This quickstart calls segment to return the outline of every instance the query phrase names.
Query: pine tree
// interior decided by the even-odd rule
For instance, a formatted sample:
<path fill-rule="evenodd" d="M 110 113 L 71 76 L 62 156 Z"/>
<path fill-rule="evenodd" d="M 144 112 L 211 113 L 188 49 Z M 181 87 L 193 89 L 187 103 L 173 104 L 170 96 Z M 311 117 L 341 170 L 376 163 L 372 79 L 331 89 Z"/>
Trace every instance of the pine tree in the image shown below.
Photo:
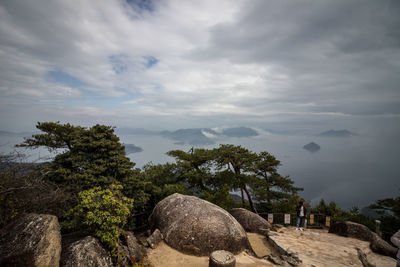
<path fill-rule="evenodd" d="M 254 162 L 257 158 L 257 155 L 247 149 L 240 146 L 230 145 L 220 145 L 220 147 L 213 150 L 217 164 L 217 168 L 223 171 L 228 174 L 230 173 L 232 178 L 231 183 L 231 189 L 240 189 L 241 193 L 243 208 L 245 203 L 244 194 L 245 192 L 251 209 L 253 212 L 257 212 L 255 206 L 253 202 L 251 193 L 248 187 L 253 184 L 254 176 L 249 174 L 249 170 L 250 171 Z"/>
<path fill-rule="evenodd" d="M 253 180 L 254 182 L 253 186 L 255 195 L 257 200 L 261 202 L 267 202 L 269 207 L 274 202 L 282 201 L 292 199 L 290 198 L 296 197 L 298 192 L 303 190 L 302 188 L 294 186 L 294 181 L 289 178 L 289 176 L 283 176 L 278 173 L 278 169 L 280 165 L 280 161 L 268 152 L 264 151 L 265 152 L 260 152 L 252 167 L 252 172 L 259 178 Z"/>
<path fill-rule="evenodd" d="M 51 150 L 57 150 L 59 153 L 55 156 L 54 160 L 44 165 L 43 170 L 43 174 L 48 180 L 60 183 L 68 183 L 89 187 L 109 185 L 121 182 L 133 174 L 133 168 L 135 164 L 128 159 L 125 155 L 124 146 L 119 142 L 119 138 L 115 135 L 113 127 L 101 125 L 96 125 L 90 128 L 75 126 L 68 124 L 61 124 L 57 122 L 39 122 L 36 127 L 45 133 L 33 135 L 32 138 L 25 139 L 23 143 L 16 146 L 22 147 L 35 148 L 43 146 Z"/>

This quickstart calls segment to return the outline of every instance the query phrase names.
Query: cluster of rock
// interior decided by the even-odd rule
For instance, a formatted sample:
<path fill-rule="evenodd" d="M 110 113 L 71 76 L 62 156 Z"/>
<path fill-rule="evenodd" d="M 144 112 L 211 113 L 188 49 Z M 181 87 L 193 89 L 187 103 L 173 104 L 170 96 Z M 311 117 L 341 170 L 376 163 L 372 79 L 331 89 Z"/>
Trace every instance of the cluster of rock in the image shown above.
<path fill-rule="evenodd" d="M 62 242 L 58 220 L 56 216 L 39 214 L 26 214 L 16 219 L 0 231 L 0 266 L 38 266 L 55 267 L 59 266 L 72 267 L 96 266 L 101 267 L 106 267 L 113 266 L 111 255 L 100 243 L 97 239 L 91 236 L 87 236 L 71 242 Z M 123 250 L 124 257 L 120 259 L 122 264 L 143 258 L 146 254 L 145 250 L 137 241 L 135 236 L 130 232 L 126 232 L 119 247 Z"/>
<path fill-rule="evenodd" d="M 254 256 L 246 231 L 266 235 L 270 240 L 274 236 L 269 231 L 274 229 L 269 222 L 258 215 L 244 209 L 233 209 L 230 213 L 211 203 L 196 197 L 177 194 L 173 194 L 158 203 L 149 218 L 152 234 L 148 238 L 140 236 L 139 241 L 132 232 L 126 232 L 122 237 L 119 244 L 118 263 L 122 266 L 143 258 L 146 254 L 145 246 L 155 248 L 162 239 L 170 246 L 179 251 L 193 255 L 204 256 L 215 255 L 209 259 L 213 266 L 234 266 L 234 255 L 246 250 Z M 27 214 L 17 219 L 0 231 L 0 266 L 94 266 L 107 267 L 113 265 L 111 255 L 100 243 L 96 238 L 89 236 L 77 238 L 70 240 L 61 237 L 60 228 L 57 217 L 50 215 Z M 366 227 L 362 225 L 349 222 L 333 224 L 329 232 L 345 236 L 353 237 L 371 242 L 371 249 L 375 252 L 393 257 L 396 253 L 396 249 L 384 241 Z M 286 251 L 278 251 L 280 256 L 274 256 L 270 255 L 267 259 L 275 264 L 283 264 L 288 263 L 295 266 L 302 263 L 298 256 Z"/>
<path fill-rule="evenodd" d="M 354 222 L 347 221 L 345 222 L 339 222 L 332 225 L 329 230 L 329 233 L 334 233 L 343 236 L 356 238 L 365 241 L 369 241 L 371 250 L 376 253 L 396 258 L 397 249 L 382 239 L 375 233 L 370 231 L 368 227 Z"/>
<path fill-rule="evenodd" d="M 132 232 L 126 232 L 122 238 L 119 248 L 124 256 L 118 258 L 119 263 L 123 265 L 134 259 L 140 259 L 147 254 L 143 246 L 154 248 L 162 239 L 170 246 L 182 252 L 197 255 L 209 255 L 216 250 L 224 250 L 233 254 L 237 254 L 246 249 L 252 251 L 245 230 L 253 232 L 264 233 L 271 226 L 264 219 L 243 209 L 233 210 L 234 218 L 230 213 L 211 203 L 195 197 L 173 194 L 158 203 L 149 219 L 153 233 L 146 239 L 138 241 Z M 100 243 L 97 239 L 91 236 L 84 236 L 76 238 L 61 237 L 60 228 L 57 217 L 51 215 L 33 214 L 27 214 L 18 218 L 0 231 L 0 266 L 112 266 L 113 262 L 110 253 Z M 245 216 L 253 216 L 251 220 L 246 219 Z M 242 221 L 242 226 L 235 218 Z"/>

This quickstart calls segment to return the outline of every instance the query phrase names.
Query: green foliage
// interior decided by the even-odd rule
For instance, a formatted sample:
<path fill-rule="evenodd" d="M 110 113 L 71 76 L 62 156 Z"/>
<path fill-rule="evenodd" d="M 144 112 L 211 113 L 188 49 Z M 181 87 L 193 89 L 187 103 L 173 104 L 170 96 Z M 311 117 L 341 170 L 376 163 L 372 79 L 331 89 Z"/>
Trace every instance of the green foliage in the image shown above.
<path fill-rule="evenodd" d="M 270 203 L 266 202 L 261 202 L 257 204 L 257 210 L 261 213 L 296 213 L 296 207 L 298 204 L 298 196 L 293 196 L 287 199 L 285 199 L 277 200 Z"/>
<path fill-rule="evenodd" d="M 331 222 L 350 221 L 358 223 L 367 226 L 370 230 L 375 231 L 375 224 L 374 220 L 366 216 L 359 213 L 358 207 L 353 207 L 348 211 L 341 209 L 336 203 L 332 201 L 327 205 L 323 199 L 321 199 L 318 205 L 312 209 L 312 213 L 319 213 L 331 217 Z"/>
<path fill-rule="evenodd" d="M 281 162 L 268 152 L 264 151 L 265 152 L 260 152 L 252 167 L 252 172 L 254 172 L 258 179 L 254 179 L 254 193 L 258 201 L 262 203 L 266 202 L 266 206 L 270 206 L 271 209 L 285 204 L 283 208 L 286 210 L 291 210 L 294 202 L 296 201 L 298 191 L 302 191 L 302 188 L 293 186 L 294 181 L 289 178 L 289 176 L 282 176 L 277 172 Z"/>
<path fill-rule="evenodd" d="M 180 166 L 171 163 L 161 164 L 154 165 L 149 163 L 144 166 L 144 174 L 145 178 L 143 178 L 151 184 L 151 196 L 149 204 L 154 207 L 159 201 L 168 196 L 174 193 L 180 193 L 185 194 L 187 193 L 182 177 L 182 172 Z"/>
<path fill-rule="evenodd" d="M 225 185 L 222 189 L 214 192 L 206 191 L 205 191 L 203 196 L 205 200 L 206 200 L 217 205 L 222 208 L 228 211 L 237 206 L 235 202 L 230 195 L 229 190 L 229 186 Z"/>
<path fill-rule="evenodd" d="M 175 168 L 175 180 L 179 181 L 185 185 L 188 193 L 200 196 L 226 208 L 232 207 L 235 203 L 229 195 L 229 190 L 240 190 L 242 194 L 242 207 L 248 203 L 253 211 L 256 211 L 253 201 L 254 196 L 260 206 L 270 208 L 278 202 L 283 200 L 287 201 L 297 196 L 297 192 L 303 188 L 293 187 L 294 182 L 288 177 L 281 176 L 277 171 L 280 162 L 273 156 L 267 152 L 262 152 L 258 154 L 252 152 L 247 149 L 240 146 L 230 145 L 227 144 L 211 150 L 203 149 L 192 149 L 189 153 L 179 150 L 169 151 L 167 154 L 174 157 L 178 161 L 171 167 Z M 246 194 L 247 200 L 245 199 L 244 194 Z M 265 201 L 269 205 L 264 205 Z"/>
<path fill-rule="evenodd" d="M 373 204 L 370 205 L 369 208 L 374 209 L 391 211 L 396 217 L 400 218 L 400 195 L 399 197 L 393 198 L 389 198 L 378 200 Z"/>
<path fill-rule="evenodd" d="M 88 128 L 52 122 L 39 122 L 36 127 L 45 133 L 37 134 L 25 140 L 19 147 L 36 148 L 42 146 L 46 147 L 50 150 L 56 150 L 60 152 L 54 159 L 43 168 L 43 174 L 48 180 L 60 183 L 70 183 L 84 186 L 87 188 L 93 186 L 103 186 L 122 182 L 127 177 L 131 176 L 134 165 L 125 155 L 124 146 L 120 145 L 119 138 L 114 134 L 114 130 L 111 126 L 98 125 Z"/>
<path fill-rule="evenodd" d="M 395 233 L 400 229 L 400 218 L 395 216 L 390 216 L 386 215 L 379 218 L 379 219 L 381 222 L 381 226 L 382 236 L 385 240 L 389 241 L 391 236 Z"/>
<path fill-rule="evenodd" d="M 58 216 L 64 215 L 66 209 L 70 208 L 75 204 L 75 200 L 68 187 L 61 187 L 42 178 L 37 170 L 39 165 L 32 163 L 24 163 L 25 159 L 23 155 L 14 153 L 6 155 L 0 154 L 0 229 L 18 215 L 28 213 L 52 214 Z"/>
<path fill-rule="evenodd" d="M 125 154 L 125 147 L 119 142 L 119 138 L 115 135 L 113 127 L 101 125 L 96 125 L 90 128 L 75 126 L 68 124 L 61 124 L 57 122 L 39 122 L 36 127 L 45 133 L 33 135 L 31 138 L 26 139 L 19 147 L 35 148 L 42 146 L 48 148 L 49 150 L 58 152 L 53 161 L 46 163 L 41 166 L 41 173 L 44 180 L 56 183 L 64 188 L 68 187 L 68 191 L 75 196 L 82 190 L 97 186 L 106 187 L 112 184 L 118 184 L 123 185 L 123 192 L 126 197 L 135 197 L 135 208 L 130 212 L 135 213 L 144 212 L 148 207 L 152 186 L 150 182 L 144 180 L 144 176 L 139 169 L 132 169 L 135 165 Z M 130 227 L 134 226 L 134 219 L 130 219 Z M 68 212 L 68 206 L 65 207 L 64 213 Z"/>
<path fill-rule="evenodd" d="M 389 198 L 378 200 L 373 204 L 370 205 L 369 208 L 378 210 L 379 211 L 390 211 L 394 215 L 384 215 L 379 218 L 381 222 L 381 228 L 384 239 L 389 240 L 392 235 L 400 228 L 400 196 L 394 198 Z"/>
<path fill-rule="evenodd" d="M 126 176 L 122 181 L 123 188 L 122 191 L 125 196 L 132 197 L 135 199 L 135 204 L 133 209 L 134 213 L 139 213 L 143 212 L 148 208 L 147 206 L 151 196 L 152 183 L 146 179 L 144 175 L 140 169 L 133 169 L 130 176 Z"/>
<path fill-rule="evenodd" d="M 230 180 L 231 189 L 240 189 L 242 194 L 242 204 L 244 204 L 244 194 L 245 192 L 248 200 L 252 211 L 256 212 L 255 206 L 254 206 L 251 193 L 248 188 L 253 183 L 255 177 L 247 172 L 251 171 L 251 170 L 254 163 L 257 158 L 257 155 L 247 149 L 240 146 L 228 145 L 220 145 L 220 147 L 213 150 L 214 155 L 214 159 L 217 165 L 217 169 L 225 171 L 227 173 L 231 173 L 231 182 Z"/>
<path fill-rule="evenodd" d="M 105 189 L 98 187 L 83 191 L 79 193 L 80 203 L 67 213 L 68 220 L 62 224 L 64 227 L 72 229 L 83 229 L 88 233 L 93 234 L 100 239 L 100 241 L 106 244 L 111 248 L 116 248 L 118 243 L 118 239 L 122 232 L 122 227 L 126 224 L 128 216 L 133 206 L 133 199 L 125 197 L 120 193 L 122 186 L 116 185 L 111 185 L 109 188 Z"/>
<path fill-rule="evenodd" d="M 195 195 L 201 195 L 203 190 L 204 192 L 213 188 L 213 182 L 211 170 L 212 166 L 213 155 L 211 151 L 206 149 L 192 149 L 190 153 L 185 152 L 180 150 L 174 150 L 167 152 L 167 155 L 174 157 L 177 161 L 176 167 L 180 170 L 180 175 L 179 179 L 185 182 L 188 192 Z"/>

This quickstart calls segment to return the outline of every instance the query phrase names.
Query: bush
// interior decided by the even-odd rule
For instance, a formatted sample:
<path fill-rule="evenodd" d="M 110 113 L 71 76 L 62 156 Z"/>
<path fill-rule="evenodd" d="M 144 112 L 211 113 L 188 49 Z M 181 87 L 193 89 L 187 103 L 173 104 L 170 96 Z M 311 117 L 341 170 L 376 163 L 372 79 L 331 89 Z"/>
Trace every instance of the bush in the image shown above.
<path fill-rule="evenodd" d="M 31 163 L 26 163 L 24 155 L 14 153 L 5 155 L 0 153 L 0 229 L 12 220 L 16 216 L 26 213 L 33 213 L 52 214 L 61 217 L 72 207 L 77 203 L 76 198 L 70 192 L 70 186 L 60 187 L 56 184 L 42 179 L 40 172 L 38 172 L 39 164 Z"/>
<path fill-rule="evenodd" d="M 133 199 L 125 197 L 120 193 L 122 186 L 111 185 L 109 188 L 105 189 L 98 187 L 83 191 L 79 193 L 80 201 L 78 205 L 69 211 L 67 215 L 68 219 L 63 225 L 66 229 L 81 229 L 88 233 L 93 234 L 100 239 L 101 242 L 107 245 L 112 249 L 118 247 L 118 239 L 122 232 L 122 227 L 126 224 L 128 216 L 133 206 Z"/>

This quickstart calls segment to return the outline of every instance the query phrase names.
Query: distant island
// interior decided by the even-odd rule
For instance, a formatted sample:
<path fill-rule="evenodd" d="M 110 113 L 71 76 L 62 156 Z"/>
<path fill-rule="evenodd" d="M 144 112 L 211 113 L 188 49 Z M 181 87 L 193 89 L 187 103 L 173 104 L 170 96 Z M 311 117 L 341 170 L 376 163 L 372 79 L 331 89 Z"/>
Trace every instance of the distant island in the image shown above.
<path fill-rule="evenodd" d="M 142 148 L 137 146 L 133 144 L 124 144 L 125 148 L 125 152 L 127 155 L 130 154 L 142 152 L 143 150 Z"/>
<path fill-rule="evenodd" d="M 313 142 L 312 142 L 310 143 L 309 143 L 303 146 L 303 150 L 304 149 L 312 153 L 314 153 L 320 150 L 322 148 L 319 145 Z"/>
<path fill-rule="evenodd" d="M 184 144 L 197 145 L 210 145 L 215 144 L 217 138 L 230 137 L 236 137 L 241 138 L 257 136 L 259 135 L 258 132 L 251 128 L 247 127 L 235 127 L 231 128 L 226 128 L 221 131 L 223 132 L 218 131 L 218 132 L 210 128 L 198 128 L 180 129 L 172 132 L 168 132 L 164 131 L 162 135 L 177 142 L 174 143 L 182 144 L 182 141 Z"/>
<path fill-rule="evenodd" d="M 259 135 L 258 132 L 251 128 L 245 127 L 237 127 L 233 128 L 228 128 L 223 130 L 222 133 L 227 136 L 232 137 L 246 137 L 257 136 Z"/>
<path fill-rule="evenodd" d="M 175 141 L 174 144 L 179 145 L 189 144 L 190 145 L 211 145 L 215 144 L 217 138 L 232 137 L 242 138 L 249 137 L 257 136 L 259 135 L 257 131 L 251 128 L 247 127 L 231 127 L 229 128 L 225 128 L 220 131 L 217 131 L 211 128 L 192 128 L 180 129 L 173 131 L 156 131 L 148 130 L 141 128 L 117 128 L 116 131 L 117 134 L 126 135 L 155 135 L 164 137 Z"/>
<path fill-rule="evenodd" d="M 341 130 L 330 130 L 320 133 L 319 136 L 330 137 L 348 137 L 353 136 L 358 134 L 356 134 L 351 132 L 345 129 Z"/>
<path fill-rule="evenodd" d="M 125 135 L 160 135 L 164 132 L 160 131 L 154 131 L 141 128 L 116 128 L 115 132 L 118 134 Z"/>
<path fill-rule="evenodd" d="M 206 135 L 216 136 L 217 134 L 216 132 L 211 129 L 207 128 L 195 128 L 193 129 L 180 129 L 176 131 L 167 133 L 164 134 L 164 136 L 177 142 L 182 142 L 187 143 L 191 145 L 206 145 L 215 144 L 215 141 L 211 138 Z"/>

